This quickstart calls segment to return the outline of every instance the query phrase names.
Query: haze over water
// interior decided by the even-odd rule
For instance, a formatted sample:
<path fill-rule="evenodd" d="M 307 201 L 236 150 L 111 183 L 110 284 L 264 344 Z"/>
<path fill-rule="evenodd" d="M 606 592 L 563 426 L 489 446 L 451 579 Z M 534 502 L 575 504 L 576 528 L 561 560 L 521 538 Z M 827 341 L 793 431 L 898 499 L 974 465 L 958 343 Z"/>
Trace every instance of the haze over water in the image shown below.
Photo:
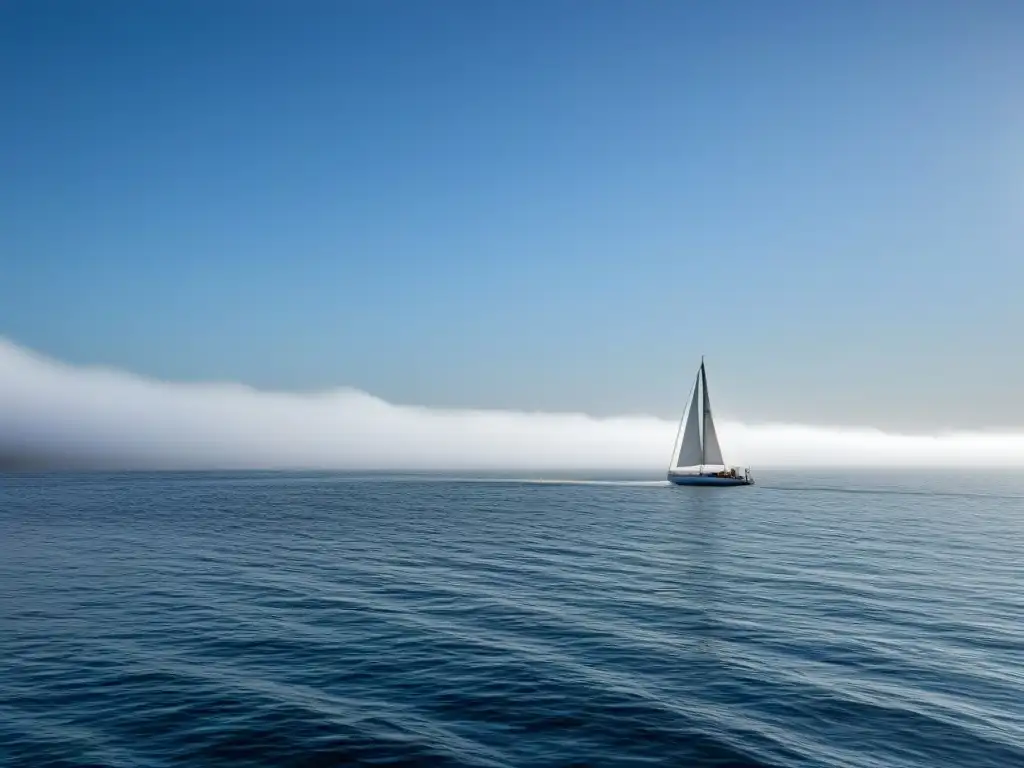
<path fill-rule="evenodd" d="M 1024 580 L 1018 559 L 1024 545 L 1024 479 L 1020 474 L 905 472 L 758 473 L 758 486 L 728 491 L 666 487 L 657 481 L 551 482 L 297 473 L 18 474 L 5 476 L 0 496 L 0 656 L 0 763 L 12 766 L 321 766 L 354 764 L 465 766 L 844 766 L 850 768 L 930 768 L 941 765 L 1002 768 L 1024 764 Z"/>

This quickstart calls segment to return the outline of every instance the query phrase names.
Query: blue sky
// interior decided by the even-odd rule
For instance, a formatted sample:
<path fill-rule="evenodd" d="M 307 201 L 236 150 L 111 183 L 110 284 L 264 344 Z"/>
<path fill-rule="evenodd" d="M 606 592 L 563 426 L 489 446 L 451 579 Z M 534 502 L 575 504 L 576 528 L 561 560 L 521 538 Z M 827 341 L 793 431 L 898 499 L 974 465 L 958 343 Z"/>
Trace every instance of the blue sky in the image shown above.
<path fill-rule="evenodd" d="M 922 428 L 1023 426 L 1024 232 L 1024 5 L 1012 2 L 638 2 L 34 2 L 0 5 L 0 335 L 68 362 L 109 365 L 172 381 L 227 380 L 302 391 L 350 384 L 397 403 L 678 415 L 701 353 L 707 354 L 717 406 L 735 418 Z"/>

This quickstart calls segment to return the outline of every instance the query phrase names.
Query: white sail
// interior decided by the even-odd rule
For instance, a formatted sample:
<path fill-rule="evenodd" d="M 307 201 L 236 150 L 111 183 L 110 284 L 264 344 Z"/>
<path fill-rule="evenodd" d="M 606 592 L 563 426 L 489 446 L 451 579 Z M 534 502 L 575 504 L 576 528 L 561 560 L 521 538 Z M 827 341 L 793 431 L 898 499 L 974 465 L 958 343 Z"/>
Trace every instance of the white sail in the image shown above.
<path fill-rule="evenodd" d="M 702 361 L 701 374 L 703 394 L 703 451 L 701 465 L 725 465 L 725 463 L 717 436 L 712 415 L 708 390 L 706 373 Z"/>
<path fill-rule="evenodd" d="M 692 397 L 677 434 L 677 442 L 673 447 L 673 461 L 667 473 L 667 480 L 672 484 L 680 486 L 749 486 L 755 484 L 749 470 L 726 465 L 718 438 L 711 407 L 705 366 L 702 358 L 693 387 Z"/>
<path fill-rule="evenodd" d="M 696 466 L 702 463 L 702 448 L 699 428 L 701 413 L 701 405 L 699 388 L 700 380 L 699 374 L 694 385 L 692 398 L 689 407 L 678 455 L 674 467 L 685 467 Z"/>

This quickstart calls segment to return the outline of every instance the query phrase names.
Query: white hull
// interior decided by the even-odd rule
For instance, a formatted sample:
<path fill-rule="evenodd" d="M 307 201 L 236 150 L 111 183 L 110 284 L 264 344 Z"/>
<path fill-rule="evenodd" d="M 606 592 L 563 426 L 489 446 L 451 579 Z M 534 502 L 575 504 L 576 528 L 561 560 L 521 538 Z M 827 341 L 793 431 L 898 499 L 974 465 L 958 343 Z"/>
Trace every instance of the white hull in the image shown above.
<path fill-rule="evenodd" d="M 668 481 L 676 485 L 703 486 L 715 486 L 719 487 L 734 486 L 753 485 L 754 481 L 752 477 L 747 476 L 729 477 L 719 477 L 711 475 L 683 474 L 675 474 L 669 473 L 667 477 Z"/>

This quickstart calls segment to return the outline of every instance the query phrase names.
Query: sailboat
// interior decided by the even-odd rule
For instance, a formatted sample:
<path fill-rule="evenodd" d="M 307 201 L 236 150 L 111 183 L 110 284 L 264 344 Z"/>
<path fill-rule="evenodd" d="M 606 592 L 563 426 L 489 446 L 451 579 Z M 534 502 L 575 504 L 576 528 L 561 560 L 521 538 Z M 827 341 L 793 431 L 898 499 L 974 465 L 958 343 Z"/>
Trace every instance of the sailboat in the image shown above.
<path fill-rule="evenodd" d="M 733 467 L 726 465 L 716 433 L 709 398 L 705 366 L 702 358 L 693 387 L 690 403 L 680 423 L 667 476 L 669 482 L 678 485 L 733 486 L 754 484 L 754 479 L 748 468 Z"/>

